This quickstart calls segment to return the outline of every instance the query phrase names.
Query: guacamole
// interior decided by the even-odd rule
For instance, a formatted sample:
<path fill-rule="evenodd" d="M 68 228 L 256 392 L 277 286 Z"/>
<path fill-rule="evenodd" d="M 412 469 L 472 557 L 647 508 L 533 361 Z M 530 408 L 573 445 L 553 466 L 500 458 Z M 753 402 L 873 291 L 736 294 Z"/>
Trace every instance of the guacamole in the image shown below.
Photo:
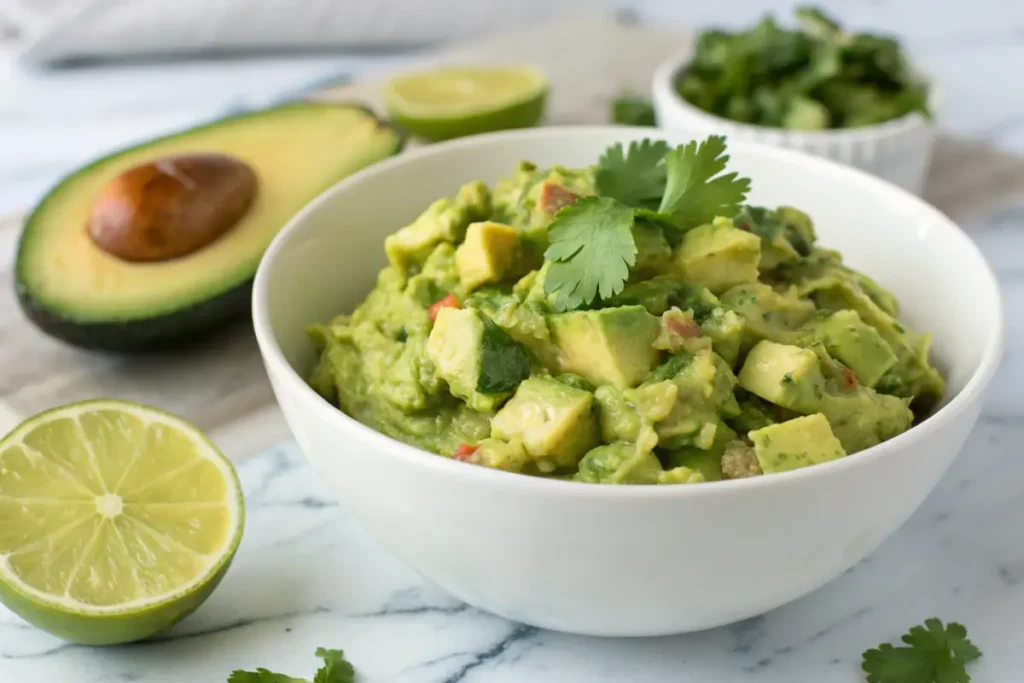
<path fill-rule="evenodd" d="M 601 484 L 697 483 L 781 472 L 845 457 L 906 431 L 941 399 L 945 382 L 928 360 L 929 337 L 900 324 L 896 299 L 871 278 L 844 265 L 840 253 L 818 246 L 812 220 L 796 208 L 740 206 L 695 227 L 652 210 L 630 209 L 622 281 L 574 308 L 560 303 L 548 280 L 555 271 L 552 225 L 588 201 L 592 210 L 601 193 L 600 169 L 538 168 L 524 161 L 512 176 L 490 188 L 480 181 L 465 185 L 452 197 L 437 199 L 416 219 L 384 240 L 388 262 L 367 298 L 354 312 L 308 328 L 320 356 L 309 377 L 310 386 L 350 416 L 393 438 L 445 457 L 512 472 Z"/>

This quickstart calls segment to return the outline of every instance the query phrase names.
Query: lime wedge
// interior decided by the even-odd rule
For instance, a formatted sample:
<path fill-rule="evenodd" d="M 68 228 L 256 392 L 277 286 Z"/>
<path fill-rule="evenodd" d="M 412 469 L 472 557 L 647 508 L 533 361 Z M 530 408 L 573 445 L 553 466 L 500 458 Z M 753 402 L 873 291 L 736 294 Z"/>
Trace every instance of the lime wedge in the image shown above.
<path fill-rule="evenodd" d="M 140 640 L 172 626 L 199 606 L 215 588 L 226 571 L 241 539 L 244 523 L 243 497 L 233 466 L 197 428 L 176 417 L 153 408 L 115 400 L 95 400 L 59 407 L 30 418 L 0 441 L 0 601 L 30 623 L 64 639 L 83 644 L 110 644 Z"/>
<path fill-rule="evenodd" d="M 504 129 L 531 127 L 537 124 L 543 113 L 548 87 L 548 81 L 538 69 L 526 66 L 496 66 L 492 67 L 454 67 L 406 74 L 393 78 L 385 87 L 385 99 L 390 116 L 416 136 L 430 141 L 434 141 Z"/>

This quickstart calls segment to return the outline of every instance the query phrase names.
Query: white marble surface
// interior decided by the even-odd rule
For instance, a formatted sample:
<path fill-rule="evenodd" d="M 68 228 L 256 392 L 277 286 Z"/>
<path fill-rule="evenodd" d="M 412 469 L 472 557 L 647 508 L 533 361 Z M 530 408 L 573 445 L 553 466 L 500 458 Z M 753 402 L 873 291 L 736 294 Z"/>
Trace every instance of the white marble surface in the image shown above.
<path fill-rule="evenodd" d="M 1012 683 L 1024 679 L 1024 458 L 1024 397 L 1024 197 L 965 224 L 996 267 L 1003 288 L 1008 326 L 1007 354 L 979 425 L 955 466 L 910 522 L 867 560 L 819 592 L 760 618 L 707 633 L 653 640 L 599 640 L 535 631 L 465 608 L 423 582 L 373 543 L 331 500 L 290 445 L 241 461 L 249 509 L 248 530 L 235 565 L 216 594 L 199 612 L 156 642 L 120 648 L 92 649 L 66 645 L 32 629 L 0 608 L 0 682 L 53 683 L 224 681 L 232 668 L 266 667 L 295 675 L 312 675 L 316 646 L 344 647 L 367 683 L 548 682 L 853 683 L 860 680 L 859 653 L 931 616 L 964 622 L 985 655 L 971 670 L 978 683 Z M 0 62 L 0 213 L 24 209 L 63 173 L 100 152 L 237 108 L 263 104 L 347 74 L 401 64 L 408 57 L 308 57 L 289 59 L 140 66 L 34 75 Z M 1009 153 L 1024 152 L 1024 4 L 995 0 L 847 0 L 827 3 L 852 22 L 901 32 L 945 87 L 948 104 L 942 127 L 961 137 L 990 143 Z M 670 0 L 635 0 L 638 13 L 652 21 L 683 26 L 706 21 L 742 22 L 764 6 L 789 7 L 789 2 L 678 3 Z"/>

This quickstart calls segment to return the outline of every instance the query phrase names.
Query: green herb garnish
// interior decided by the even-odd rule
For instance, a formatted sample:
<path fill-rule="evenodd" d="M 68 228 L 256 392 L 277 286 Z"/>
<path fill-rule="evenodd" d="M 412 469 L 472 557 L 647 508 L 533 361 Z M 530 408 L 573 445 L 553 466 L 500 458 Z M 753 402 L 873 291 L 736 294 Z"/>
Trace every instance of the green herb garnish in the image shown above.
<path fill-rule="evenodd" d="M 304 678 L 296 678 L 276 673 L 260 668 L 255 671 L 246 671 L 236 670 L 228 677 L 228 683 L 355 683 L 355 669 L 345 658 L 342 650 L 334 650 L 322 648 L 317 648 L 316 655 L 324 660 L 324 665 L 317 670 L 312 681 Z"/>
<path fill-rule="evenodd" d="M 621 143 L 609 147 L 599 160 L 595 173 L 595 185 L 598 195 L 615 199 L 631 207 L 656 209 L 665 193 L 667 177 L 665 158 L 671 147 L 664 141 L 645 140 L 632 142 L 624 149 Z"/>
<path fill-rule="evenodd" d="M 655 110 L 652 102 L 648 99 L 632 96 L 623 96 L 614 100 L 612 104 L 612 121 L 617 124 L 639 126 L 656 126 Z"/>
<path fill-rule="evenodd" d="M 906 646 L 895 646 L 884 644 L 864 652 L 862 664 L 868 683 L 970 683 L 971 679 L 966 670 L 966 664 L 981 657 L 981 653 L 967 637 L 965 628 L 957 623 L 943 624 L 939 619 L 933 618 L 925 621 L 924 625 L 911 628 L 902 638 Z"/>
<path fill-rule="evenodd" d="M 529 376 L 531 370 L 529 358 L 522 346 L 515 341 L 487 315 L 482 315 L 484 327 L 481 342 L 480 372 L 476 389 L 483 393 L 496 393 L 513 390 L 520 382 Z"/>
<path fill-rule="evenodd" d="M 666 190 L 657 212 L 669 217 L 672 223 L 681 228 L 687 229 L 709 222 L 717 216 L 731 217 L 736 213 L 750 189 L 750 179 L 738 178 L 735 172 L 722 175 L 729 158 L 725 153 L 726 149 L 725 138 L 721 136 L 711 136 L 699 144 L 695 141 L 672 150 L 664 157 L 667 174 Z"/>
<path fill-rule="evenodd" d="M 637 250 L 632 232 L 634 221 L 633 209 L 616 200 L 605 196 L 580 199 L 575 205 L 561 209 L 550 226 L 548 234 L 550 244 L 544 257 L 551 262 L 545 278 L 545 292 L 556 295 L 555 306 L 558 310 L 573 310 L 590 303 L 597 297 L 609 298 L 621 292 L 628 277 L 630 267 L 635 264 Z"/>
<path fill-rule="evenodd" d="M 769 16 L 747 31 L 733 33 L 719 30 L 704 31 L 699 38 L 693 60 L 677 81 L 677 90 L 684 99 L 705 111 L 736 121 L 781 128 L 811 130 L 854 127 L 882 123 L 917 111 L 929 117 L 927 84 L 912 70 L 895 38 L 865 33 L 847 33 L 836 21 L 816 7 L 800 7 L 796 12 L 796 29 L 782 28 Z"/>
<path fill-rule="evenodd" d="M 693 142 L 673 149 L 664 141 L 641 140 L 627 145 L 617 144 L 607 149 L 600 159 L 595 172 L 595 186 L 598 196 L 585 198 L 559 211 L 548 228 L 549 246 L 543 256 L 551 262 L 544 280 L 545 292 L 555 295 L 554 304 L 558 311 L 573 310 L 592 303 L 598 298 L 606 300 L 622 292 L 638 253 L 633 231 L 636 220 L 643 219 L 663 228 L 670 243 L 678 242 L 680 232 L 711 221 L 717 216 L 732 216 L 737 212 L 750 188 L 750 181 L 733 173 L 723 174 L 728 159 L 724 137 L 712 136 L 699 143 Z"/>

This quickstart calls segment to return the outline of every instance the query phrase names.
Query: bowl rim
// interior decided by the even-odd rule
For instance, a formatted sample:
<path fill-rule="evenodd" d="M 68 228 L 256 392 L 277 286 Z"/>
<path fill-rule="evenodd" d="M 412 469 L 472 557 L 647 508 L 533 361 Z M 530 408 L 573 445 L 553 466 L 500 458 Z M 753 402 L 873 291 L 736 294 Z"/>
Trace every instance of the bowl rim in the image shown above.
<path fill-rule="evenodd" d="M 673 114 L 678 117 L 685 117 L 702 125 L 720 127 L 725 133 L 729 130 L 750 134 L 784 136 L 794 139 L 822 142 L 858 139 L 894 137 L 923 126 L 932 126 L 944 103 L 944 96 L 933 76 L 913 61 L 912 67 L 928 84 L 928 104 L 932 114 L 931 120 L 916 111 L 879 123 L 851 128 L 836 128 L 820 130 L 797 130 L 736 121 L 708 112 L 689 102 L 676 91 L 675 83 L 682 70 L 691 62 L 696 43 L 696 37 L 691 42 L 665 59 L 656 67 L 652 81 L 652 94 L 655 102 L 674 109 Z M 667 122 L 662 121 L 659 125 L 668 126 Z M 675 125 L 686 125 L 681 121 Z"/>
<path fill-rule="evenodd" d="M 816 173 L 838 177 L 842 182 L 855 183 L 909 205 L 960 241 L 959 249 L 977 264 L 983 288 L 994 297 L 995 322 L 986 339 L 978 365 L 960 392 L 920 424 L 882 443 L 850 456 L 813 466 L 765 476 L 707 482 L 697 486 L 651 486 L 584 483 L 524 475 L 481 466 L 472 466 L 398 441 L 355 420 L 316 393 L 285 358 L 269 323 L 269 283 L 275 260 L 308 219 L 335 196 L 371 177 L 385 174 L 412 160 L 444 155 L 457 149 L 527 139 L 621 135 L 623 140 L 670 135 L 677 138 L 682 132 L 646 127 L 589 125 L 548 127 L 497 132 L 471 136 L 413 149 L 376 163 L 332 185 L 293 216 L 271 242 L 259 264 L 252 288 L 252 316 L 255 335 L 268 372 L 284 383 L 283 390 L 296 393 L 322 420 L 415 468 L 431 470 L 437 475 L 463 479 L 465 483 L 564 497 L 655 500 L 665 498 L 727 495 L 733 492 L 800 485 L 805 481 L 821 477 L 840 476 L 848 469 L 864 467 L 881 458 L 890 457 L 940 429 L 981 399 L 1002 357 L 1005 333 L 1004 308 L 997 278 L 979 248 L 959 226 L 939 210 L 908 191 L 854 167 L 803 152 L 746 140 L 730 140 L 730 145 L 795 164 L 809 166 Z"/>

